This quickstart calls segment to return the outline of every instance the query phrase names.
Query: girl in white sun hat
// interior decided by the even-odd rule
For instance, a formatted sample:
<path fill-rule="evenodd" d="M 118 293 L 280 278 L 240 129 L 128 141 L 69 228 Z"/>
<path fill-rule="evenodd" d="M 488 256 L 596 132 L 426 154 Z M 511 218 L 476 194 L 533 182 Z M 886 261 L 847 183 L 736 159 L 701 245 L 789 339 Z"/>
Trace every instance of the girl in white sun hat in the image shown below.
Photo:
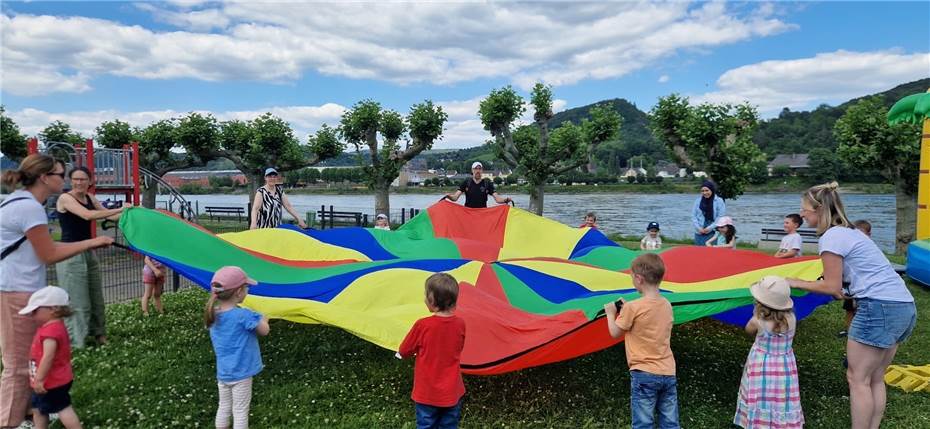
<path fill-rule="evenodd" d="M 728 216 L 721 216 L 715 224 L 715 234 L 706 242 L 706 246 L 711 247 L 735 248 L 736 242 L 736 228 L 732 218 Z"/>
<path fill-rule="evenodd" d="M 750 286 L 750 291 L 755 301 L 754 313 L 744 329 L 751 335 L 755 335 L 755 341 L 746 360 L 739 390 L 737 408 L 733 421 L 735 425 L 746 428 L 802 428 L 805 421 L 801 407 L 796 359 L 792 347 L 796 324 L 788 282 L 783 277 L 767 276 Z"/>

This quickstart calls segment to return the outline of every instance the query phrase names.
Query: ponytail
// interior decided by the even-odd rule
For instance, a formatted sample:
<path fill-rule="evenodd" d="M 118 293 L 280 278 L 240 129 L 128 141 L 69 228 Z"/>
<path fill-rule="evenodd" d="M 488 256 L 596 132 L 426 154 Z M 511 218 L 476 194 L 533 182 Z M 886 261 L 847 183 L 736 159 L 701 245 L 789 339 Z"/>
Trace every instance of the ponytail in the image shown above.
<path fill-rule="evenodd" d="M 18 169 L 4 171 L 2 175 L 2 183 L 10 188 L 14 188 L 21 183 L 24 187 L 28 187 L 36 183 L 39 177 L 53 171 L 56 164 L 61 162 L 48 155 L 40 154 L 33 154 L 26 157 L 20 164 Z"/>
<path fill-rule="evenodd" d="M 838 192 L 838 183 L 835 181 L 829 183 L 813 186 L 801 198 L 812 206 L 819 214 L 817 229 L 817 234 L 821 235 L 828 229 L 834 226 L 843 226 L 852 228 L 853 224 L 847 217 L 845 213 L 845 209 Z"/>
<path fill-rule="evenodd" d="M 773 333 L 783 333 L 787 331 L 789 327 L 788 320 L 788 314 L 790 314 L 794 311 L 790 309 L 786 310 L 779 310 L 773 309 L 762 304 L 757 301 L 755 311 L 756 317 L 760 320 L 765 321 L 769 321 L 773 323 Z"/>
<path fill-rule="evenodd" d="M 215 321 L 215 309 L 217 305 L 217 300 L 222 301 L 226 301 L 234 297 L 239 288 L 236 288 L 228 290 L 223 290 L 221 285 L 217 283 L 212 283 L 210 295 L 206 304 L 204 314 L 204 322 L 206 327 L 210 328 Z"/>

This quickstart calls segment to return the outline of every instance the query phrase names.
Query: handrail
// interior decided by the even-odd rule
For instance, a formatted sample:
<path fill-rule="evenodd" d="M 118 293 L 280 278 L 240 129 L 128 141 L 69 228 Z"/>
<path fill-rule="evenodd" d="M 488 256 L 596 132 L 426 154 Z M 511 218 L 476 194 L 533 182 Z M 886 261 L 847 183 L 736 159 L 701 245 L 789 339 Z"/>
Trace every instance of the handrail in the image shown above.
<path fill-rule="evenodd" d="M 179 191 L 155 173 L 147 169 L 140 166 L 139 170 L 145 181 L 154 180 L 158 185 L 167 189 L 171 199 L 169 202 L 169 208 L 177 204 L 180 208 L 178 213 L 181 217 L 190 222 L 196 223 L 196 215 L 193 211 L 190 204 Z"/>

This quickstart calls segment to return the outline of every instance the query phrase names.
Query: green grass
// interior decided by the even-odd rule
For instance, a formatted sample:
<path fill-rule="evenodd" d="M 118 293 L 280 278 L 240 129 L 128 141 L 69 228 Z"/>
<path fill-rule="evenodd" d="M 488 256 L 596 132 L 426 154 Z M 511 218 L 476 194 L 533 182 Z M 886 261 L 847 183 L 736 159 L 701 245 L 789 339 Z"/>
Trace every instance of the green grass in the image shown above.
<path fill-rule="evenodd" d="M 142 318 L 136 301 L 107 307 L 111 343 L 107 346 L 74 352 L 76 382 L 72 391 L 75 407 L 86 427 L 211 427 L 217 401 L 214 356 L 201 316 L 206 293 L 197 289 L 165 295 L 167 315 Z M 272 320 L 272 333 L 261 341 L 265 369 L 254 381 L 251 422 L 253 427 L 413 427 L 413 406 L 409 398 L 412 380 L 412 361 L 397 361 L 391 353 L 336 328 Z M 466 378 L 463 427 L 629 427 L 629 378 L 622 345 L 577 359 L 499 376 Z M 693 428 L 726 428 L 733 414 L 742 365 L 752 341 L 738 328 L 705 319 L 675 327 L 671 343 L 677 362 L 682 426 Z M 799 363 L 803 405 L 809 427 L 843 428 L 849 426 L 848 391 L 841 362 L 845 342 L 834 335 L 842 328 L 843 310 L 835 303 L 821 308 L 800 323 L 794 349 Z M 885 427 L 930 427 L 930 393 L 908 393 L 889 387 Z M 895 363 L 930 364 L 930 329 L 925 320 L 930 309 L 930 292 L 911 285 L 922 318 L 910 340 L 900 348 Z"/>

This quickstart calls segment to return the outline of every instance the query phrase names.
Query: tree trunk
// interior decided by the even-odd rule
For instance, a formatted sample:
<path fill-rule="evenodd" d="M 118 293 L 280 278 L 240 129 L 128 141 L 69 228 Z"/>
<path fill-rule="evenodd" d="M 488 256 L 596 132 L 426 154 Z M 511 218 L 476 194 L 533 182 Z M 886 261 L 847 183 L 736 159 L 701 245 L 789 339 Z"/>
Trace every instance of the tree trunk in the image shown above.
<path fill-rule="evenodd" d="M 389 198 L 390 182 L 385 183 L 378 183 L 375 187 L 375 214 L 384 213 L 390 217 L 390 205 Z"/>
<path fill-rule="evenodd" d="M 264 186 L 264 175 L 248 172 L 244 172 L 248 180 L 247 187 L 249 196 L 248 201 L 251 202 L 255 194 L 260 187 Z"/>
<path fill-rule="evenodd" d="M 908 244 L 916 239 L 916 213 L 917 209 L 916 202 L 916 196 L 909 195 L 905 192 L 903 180 L 898 179 L 895 186 L 896 208 L 896 231 L 895 252 L 898 254 L 905 254 Z"/>
<path fill-rule="evenodd" d="M 143 187 L 142 192 L 142 200 L 141 202 L 143 207 L 151 209 L 154 209 L 156 204 L 156 199 L 158 188 L 158 184 L 154 181 L 150 181 L 148 187 Z"/>
<path fill-rule="evenodd" d="M 544 196 L 544 189 L 545 183 L 542 184 L 534 185 L 530 185 L 529 191 L 530 195 L 529 211 L 534 213 L 542 217 L 543 212 Z"/>

